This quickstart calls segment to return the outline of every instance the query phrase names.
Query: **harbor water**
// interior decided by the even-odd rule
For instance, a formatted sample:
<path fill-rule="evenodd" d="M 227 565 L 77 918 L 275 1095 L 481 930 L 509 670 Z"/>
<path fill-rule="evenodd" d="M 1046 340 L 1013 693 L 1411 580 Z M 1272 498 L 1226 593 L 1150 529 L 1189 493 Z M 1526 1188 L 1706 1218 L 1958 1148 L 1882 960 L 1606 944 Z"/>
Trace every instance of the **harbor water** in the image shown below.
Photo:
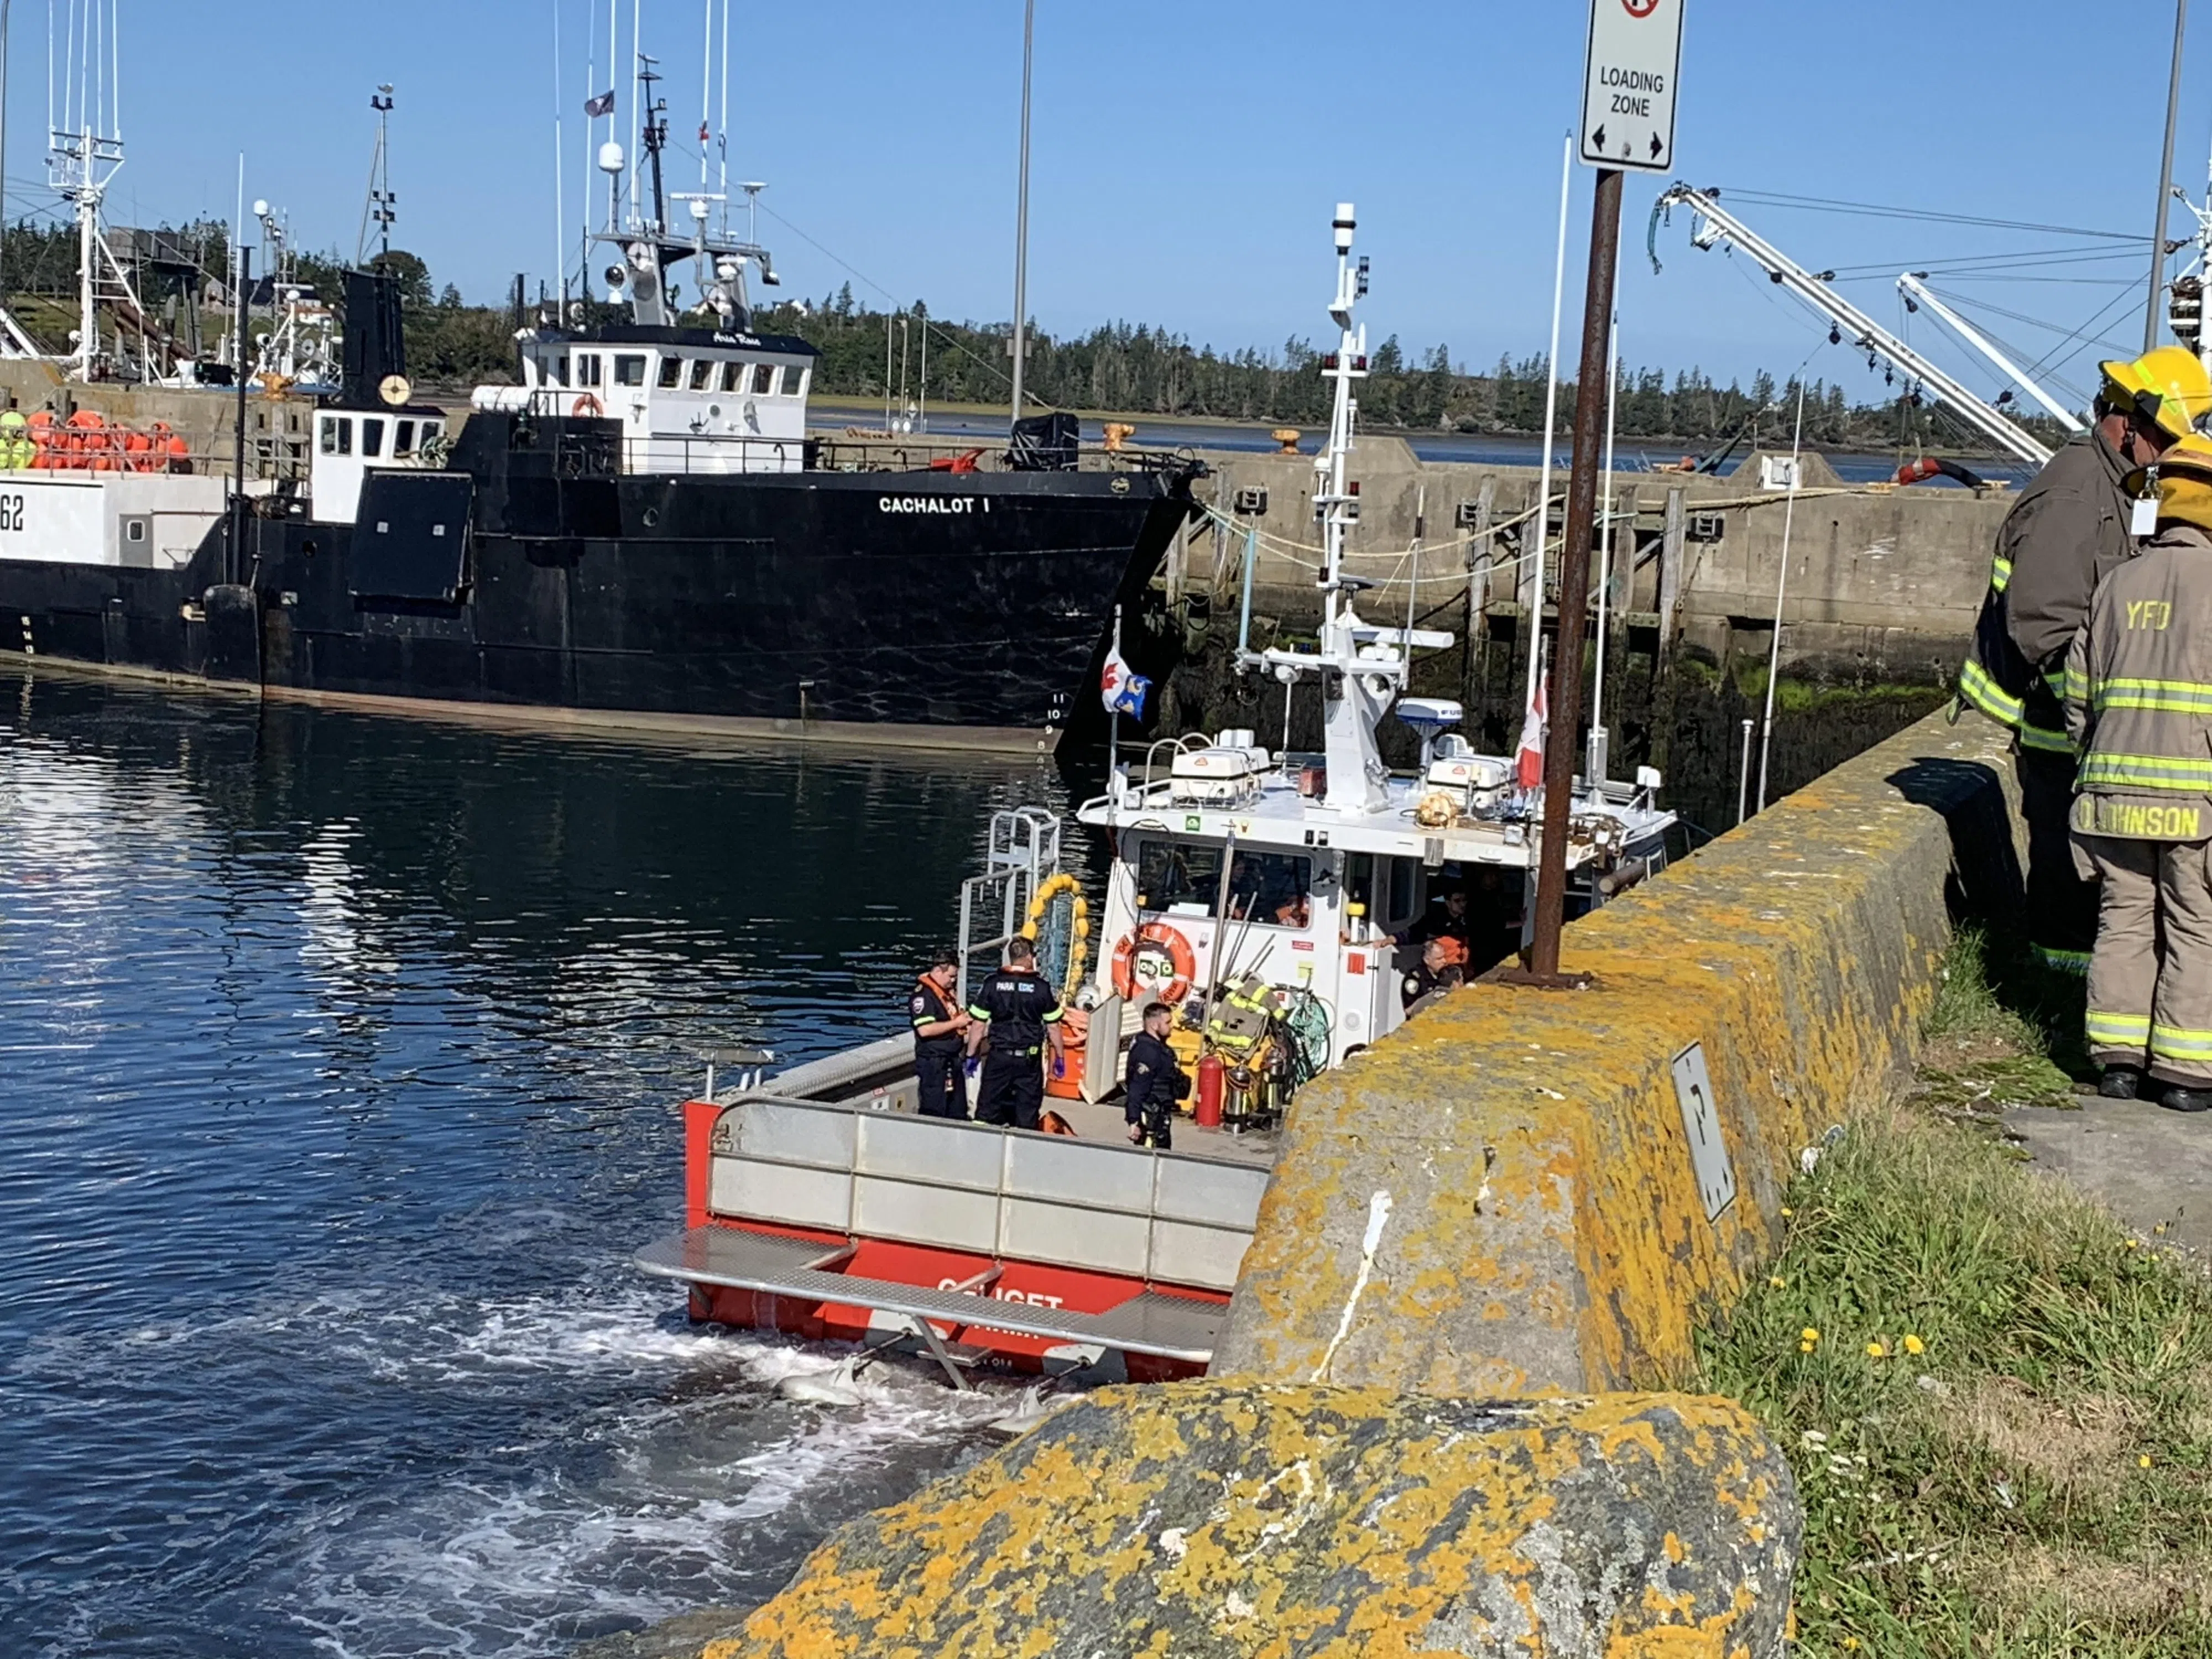
<path fill-rule="evenodd" d="M 1058 778 L 1035 767 L 592 744 L 7 672 L 0 684 L 0 1652 L 11 1656 L 534 1656 L 696 1605 L 762 1599 L 831 1528 L 981 1454 L 998 1401 L 963 1400 L 918 1370 L 878 1367 L 859 1410 L 784 1403 L 774 1382 L 834 1358 L 774 1340 L 690 1328 L 672 1287 L 634 1275 L 629 1253 L 680 1221 L 679 1099 L 714 1045 L 763 1043 L 796 1060 L 894 1030 L 920 953 L 947 936 L 991 806 L 1062 798 Z"/>

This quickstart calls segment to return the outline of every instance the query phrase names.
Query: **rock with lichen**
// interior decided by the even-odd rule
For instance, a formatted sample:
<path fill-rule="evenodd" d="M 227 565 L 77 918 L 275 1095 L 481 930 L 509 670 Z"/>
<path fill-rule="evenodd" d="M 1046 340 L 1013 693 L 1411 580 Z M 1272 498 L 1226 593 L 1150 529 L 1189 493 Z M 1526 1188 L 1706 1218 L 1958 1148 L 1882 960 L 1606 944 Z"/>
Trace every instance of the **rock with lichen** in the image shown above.
<path fill-rule="evenodd" d="M 1788 1465 L 1740 1406 L 1716 1398 L 1660 1394 L 1499 1401 L 1431 1399 L 1369 1389 L 1209 1382 L 1104 1391 L 1059 1414 L 982 1464 L 841 1529 L 735 1637 L 706 1644 L 701 1659 L 922 1659 L 951 1655 L 1297 1659 L 1429 1654 L 1519 1659 L 1772 1659 L 1782 1652 L 1802 1524 Z"/>

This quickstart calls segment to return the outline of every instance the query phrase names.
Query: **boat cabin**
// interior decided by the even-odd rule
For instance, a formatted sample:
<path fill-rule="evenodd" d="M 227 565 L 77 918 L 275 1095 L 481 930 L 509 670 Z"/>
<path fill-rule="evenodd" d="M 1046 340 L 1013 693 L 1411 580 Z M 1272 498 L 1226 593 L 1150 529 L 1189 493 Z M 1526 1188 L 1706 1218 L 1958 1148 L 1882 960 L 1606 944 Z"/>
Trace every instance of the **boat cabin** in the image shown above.
<path fill-rule="evenodd" d="M 623 470 L 631 473 L 796 471 L 805 467 L 807 396 L 817 349 L 801 339 L 737 331 L 624 325 L 575 332 L 544 330 L 526 332 L 522 342 L 522 386 L 478 389 L 477 408 L 527 410 L 542 415 L 617 420 L 623 426 Z"/>
<path fill-rule="evenodd" d="M 443 410 L 431 404 L 374 407 L 326 406 L 317 410 L 310 470 L 311 516 L 322 522 L 350 523 L 356 517 L 363 482 L 371 469 L 430 468 L 441 462 L 447 446 L 447 417 Z"/>

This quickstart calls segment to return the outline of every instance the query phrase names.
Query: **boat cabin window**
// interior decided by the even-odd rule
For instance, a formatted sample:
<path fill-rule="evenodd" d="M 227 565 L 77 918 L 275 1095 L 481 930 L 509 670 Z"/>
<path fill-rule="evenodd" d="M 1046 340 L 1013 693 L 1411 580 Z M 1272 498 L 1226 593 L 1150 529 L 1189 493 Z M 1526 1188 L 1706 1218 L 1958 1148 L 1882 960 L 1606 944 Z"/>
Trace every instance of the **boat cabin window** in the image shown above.
<path fill-rule="evenodd" d="M 644 384 L 646 357 L 641 354 L 617 354 L 614 357 L 614 376 L 616 384 L 630 386 L 641 386 Z"/>
<path fill-rule="evenodd" d="M 679 386 L 684 367 L 684 360 L 678 356 L 671 355 L 662 357 L 657 382 L 660 389 L 675 389 Z"/>
<path fill-rule="evenodd" d="M 702 358 L 696 360 L 691 363 L 687 388 L 694 392 L 710 390 L 709 383 L 715 366 L 711 360 Z"/>
<path fill-rule="evenodd" d="M 742 390 L 749 365 L 741 361 L 731 360 L 722 363 L 719 389 L 725 392 L 734 393 Z"/>
<path fill-rule="evenodd" d="M 773 386 L 776 373 L 775 365 L 762 363 L 755 365 L 751 389 L 755 395 L 763 396 L 769 395 Z"/>
<path fill-rule="evenodd" d="M 1265 925 L 1305 927 L 1310 921 L 1311 860 L 1304 856 L 1239 848 L 1231 855 L 1228 884 L 1229 917 Z M 1139 908 L 1176 915 L 1213 917 L 1222 888 L 1221 848 L 1150 841 L 1140 848 L 1137 874 Z"/>
<path fill-rule="evenodd" d="M 783 371 L 781 389 L 783 395 L 794 398 L 802 395 L 806 373 L 805 368 L 799 365 L 787 365 Z"/>
<path fill-rule="evenodd" d="M 402 418 L 396 422 L 392 453 L 394 459 L 406 459 L 413 454 L 416 428 L 416 422 Z"/>
<path fill-rule="evenodd" d="M 599 354 L 578 354 L 575 362 L 576 384 L 580 386 L 597 386 L 602 384 L 602 359 Z"/>
<path fill-rule="evenodd" d="M 562 354 L 549 360 L 553 385 L 566 388 L 569 385 L 570 369 L 570 362 L 568 355 Z"/>
<path fill-rule="evenodd" d="M 1401 858 L 1389 860 L 1389 900 L 1387 921 L 1392 926 L 1413 918 L 1419 908 L 1416 889 L 1417 868 L 1414 860 Z"/>
<path fill-rule="evenodd" d="M 381 456 L 385 424 L 384 420 L 378 418 L 365 418 L 362 422 L 361 453 L 364 457 L 375 458 Z"/>
<path fill-rule="evenodd" d="M 349 455 L 352 452 L 352 423 L 349 418 L 326 415 L 320 421 L 319 446 L 322 453 L 329 455 Z"/>

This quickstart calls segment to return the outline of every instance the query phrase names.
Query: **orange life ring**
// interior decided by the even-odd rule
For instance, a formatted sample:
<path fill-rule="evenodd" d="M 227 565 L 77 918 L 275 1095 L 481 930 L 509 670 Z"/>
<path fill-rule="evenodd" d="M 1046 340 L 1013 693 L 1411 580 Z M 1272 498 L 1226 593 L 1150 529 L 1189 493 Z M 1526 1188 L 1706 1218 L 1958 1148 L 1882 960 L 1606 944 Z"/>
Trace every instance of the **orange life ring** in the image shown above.
<path fill-rule="evenodd" d="M 604 414 L 603 405 L 595 394 L 585 392 L 579 395 L 572 403 L 571 414 L 574 417 L 599 416 Z"/>
<path fill-rule="evenodd" d="M 1177 929 L 1161 921 L 1144 924 L 1124 937 L 1114 951 L 1112 978 L 1116 993 L 1126 1000 L 1133 999 L 1141 988 L 1150 997 L 1169 1003 L 1179 1002 L 1189 991 L 1195 969 L 1194 952 L 1188 939 Z M 1156 968 L 1146 981 L 1139 981 L 1137 962 L 1140 956 L 1156 958 L 1164 954 L 1167 957 L 1172 977 L 1163 983 Z"/>

